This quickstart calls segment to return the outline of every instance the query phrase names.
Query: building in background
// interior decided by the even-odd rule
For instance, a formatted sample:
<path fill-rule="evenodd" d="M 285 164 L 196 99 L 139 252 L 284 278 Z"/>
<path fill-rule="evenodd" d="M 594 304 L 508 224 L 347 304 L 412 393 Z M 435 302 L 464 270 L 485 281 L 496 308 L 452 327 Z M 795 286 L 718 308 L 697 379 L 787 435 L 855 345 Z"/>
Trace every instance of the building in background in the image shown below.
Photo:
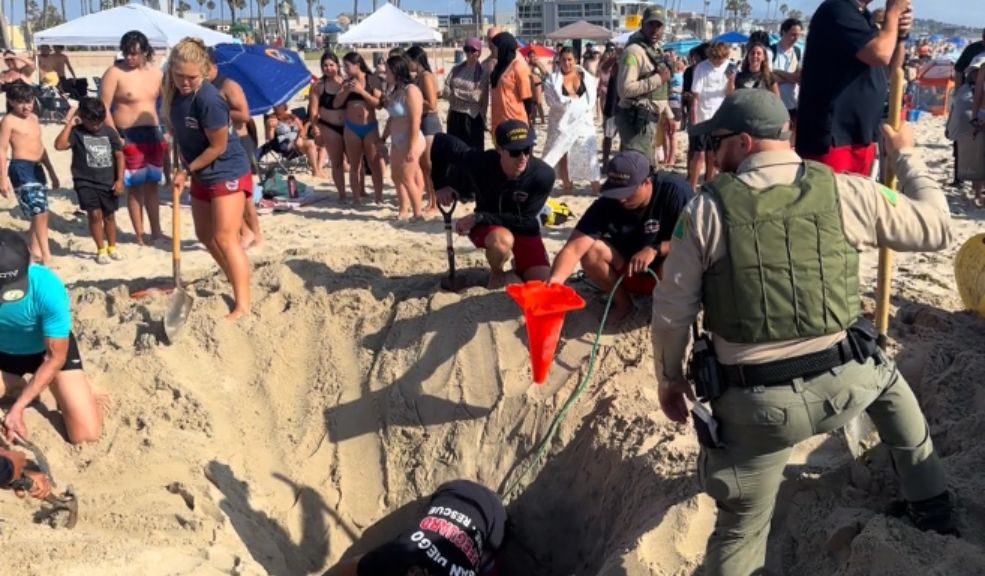
<path fill-rule="evenodd" d="M 517 0 L 516 15 L 520 36 L 534 38 L 543 36 L 562 27 L 581 20 L 604 27 L 617 33 L 638 29 L 643 11 L 651 2 L 632 0 Z"/>

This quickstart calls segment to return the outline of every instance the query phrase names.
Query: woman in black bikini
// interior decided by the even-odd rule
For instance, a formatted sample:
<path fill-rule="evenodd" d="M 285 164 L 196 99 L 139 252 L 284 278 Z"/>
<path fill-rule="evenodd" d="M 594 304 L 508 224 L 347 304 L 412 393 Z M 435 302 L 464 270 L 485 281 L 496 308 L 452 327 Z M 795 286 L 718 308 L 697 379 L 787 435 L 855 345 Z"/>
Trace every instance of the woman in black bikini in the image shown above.
<path fill-rule="evenodd" d="M 424 114 L 421 121 L 421 130 L 425 138 L 426 148 L 420 159 L 421 167 L 425 177 L 428 202 L 424 211 L 429 214 L 436 214 L 437 202 L 434 187 L 431 177 L 431 148 L 435 134 L 443 132 L 442 124 L 437 113 L 437 104 L 438 96 L 437 81 L 430 67 L 426 53 L 419 45 L 413 45 L 407 50 L 406 55 L 409 61 L 411 72 L 415 75 L 414 80 L 424 97 Z"/>
<path fill-rule="evenodd" d="M 318 120 L 311 124 L 315 141 L 319 147 L 327 150 L 334 184 L 338 191 L 340 201 L 346 202 L 344 159 L 345 145 L 344 137 L 345 105 L 337 107 L 334 99 L 342 89 L 343 79 L 338 58 L 332 51 L 326 51 L 321 58 L 322 77 L 311 90 L 309 102 L 309 117 Z"/>
<path fill-rule="evenodd" d="M 339 107 L 345 106 L 344 136 L 346 153 L 350 166 L 350 185 L 353 191 L 353 201 L 357 204 L 361 203 L 364 192 L 364 183 L 359 174 L 364 155 L 368 159 L 377 204 L 383 204 L 383 176 L 384 168 L 383 159 L 380 153 L 380 139 L 376 111 L 382 103 L 382 88 L 367 66 L 362 56 L 355 52 L 349 52 L 343 58 L 344 67 L 347 78 L 342 85 L 342 90 L 334 97 L 334 106 Z"/>

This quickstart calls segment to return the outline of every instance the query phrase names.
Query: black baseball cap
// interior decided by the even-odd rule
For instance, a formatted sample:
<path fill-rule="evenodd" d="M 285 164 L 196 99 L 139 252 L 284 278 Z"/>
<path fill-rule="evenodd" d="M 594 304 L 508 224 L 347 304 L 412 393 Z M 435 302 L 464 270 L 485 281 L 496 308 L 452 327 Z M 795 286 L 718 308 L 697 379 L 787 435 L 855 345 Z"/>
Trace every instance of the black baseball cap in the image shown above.
<path fill-rule="evenodd" d="M 28 287 L 28 271 L 30 264 L 30 253 L 26 243 L 17 232 L 10 230 L 0 230 L 0 303 L 11 303 L 19 301 L 26 296 Z"/>
<path fill-rule="evenodd" d="M 518 120 L 508 120 L 501 123 L 496 130 L 496 141 L 497 147 L 509 151 L 522 150 L 534 146 L 536 139 L 536 133 L 525 123 Z"/>
<path fill-rule="evenodd" d="M 651 166 L 645 155 L 635 150 L 628 150 L 619 153 L 611 158 L 606 168 L 607 177 L 601 188 L 601 196 L 608 198 L 618 200 L 626 199 L 634 193 L 640 185 L 644 183 L 651 174 Z"/>
<path fill-rule="evenodd" d="M 791 136 L 788 127 L 790 121 L 789 112 L 779 96 L 768 90 L 750 89 L 737 90 L 727 97 L 711 119 L 697 124 L 689 129 L 689 136 L 701 136 L 717 130 L 725 130 L 735 134 L 744 133 L 759 139 L 786 140 Z"/>

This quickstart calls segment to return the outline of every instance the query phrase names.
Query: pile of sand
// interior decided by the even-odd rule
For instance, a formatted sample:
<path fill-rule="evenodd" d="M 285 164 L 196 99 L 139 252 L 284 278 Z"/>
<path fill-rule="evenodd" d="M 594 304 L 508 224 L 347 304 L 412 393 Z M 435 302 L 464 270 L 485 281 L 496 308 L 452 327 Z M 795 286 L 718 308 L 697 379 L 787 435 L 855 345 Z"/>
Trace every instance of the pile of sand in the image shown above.
<path fill-rule="evenodd" d="M 196 301 L 187 327 L 175 344 L 165 345 L 161 324 L 167 296 L 133 300 L 130 291 L 168 282 L 169 254 L 164 248 L 134 248 L 124 236 L 125 262 L 96 266 L 83 218 L 72 214 L 71 196 L 55 195 L 52 205 L 56 271 L 70 284 L 77 332 L 88 373 L 96 386 L 111 393 L 115 402 L 100 442 L 82 447 L 68 446 L 40 410 L 26 414 L 32 437 L 45 450 L 60 484 L 74 484 L 82 510 L 78 528 L 66 532 L 33 522 L 37 504 L 0 493 L 0 541 L 4 554 L 2 573 L 59 575 L 116 574 L 313 574 L 392 535 L 424 496 L 448 479 L 469 478 L 501 490 L 584 375 L 603 299 L 584 283 L 573 284 L 589 302 L 588 310 L 569 316 L 550 379 L 543 386 L 532 385 L 523 324 L 515 304 L 503 293 L 473 287 L 460 295 L 438 292 L 438 277 L 446 270 L 440 222 L 403 226 L 388 221 L 396 206 L 353 208 L 330 200 L 294 213 L 263 217 L 266 247 L 253 251 L 255 314 L 233 325 L 221 320 L 229 306 L 229 287 L 194 238 L 188 212 L 184 209 L 185 267 Z M 976 575 L 985 573 L 985 483 L 978 472 L 985 455 L 979 439 L 985 435 L 985 321 L 958 311 L 949 258 L 984 213 L 954 194 L 956 245 L 943 254 L 902 256 L 898 259 L 893 337 L 900 365 L 922 402 L 958 498 L 963 540 L 926 534 L 877 512 L 897 495 L 890 467 L 880 447 L 853 463 L 839 437 L 820 437 L 800 445 L 787 470 L 770 544 L 769 567 L 776 574 Z M 517 530 L 505 554 L 503 575 L 608 576 L 698 573 L 716 512 L 693 476 L 698 445 L 690 428 L 667 422 L 657 405 L 648 332 L 640 327 L 604 338 L 592 385 L 563 423 L 544 464 L 524 479 L 508 508 Z M 949 148 L 941 141 L 939 120 L 920 124 L 920 135 L 936 178 L 947 179 Z M 458 260 L 472 284 L 481 284 L 480 254 L 458 239 Z M 571 228 L 548 230 L 548 249 L 556 253 Z M 23 229 L 27 226 L 14 212 L 0 214 L 0 225 Z M 563 198 L 580 214 L 591 200 L 582 194 Z M 874 253 L 862 265 L 871 288 Z M 56 166 L 67 175 L 68 157 L 55 156 Z M 44 128 L 49 142 L 58 127 Z"/>

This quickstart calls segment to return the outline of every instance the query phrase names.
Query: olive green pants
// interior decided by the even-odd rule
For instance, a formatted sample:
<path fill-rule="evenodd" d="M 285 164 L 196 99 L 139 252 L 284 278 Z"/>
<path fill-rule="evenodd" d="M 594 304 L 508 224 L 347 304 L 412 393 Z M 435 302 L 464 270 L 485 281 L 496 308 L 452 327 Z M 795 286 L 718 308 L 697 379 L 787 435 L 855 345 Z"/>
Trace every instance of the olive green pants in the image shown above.
<path fill-rule="evenodd" d="M 620 151 L 633 150 L 641 152 L 652 163 L 655 152 L 655 143 L 657 132 L 656 120 L 644 113 L 637 113 L 634 109 L 617 107 L 614 114 L 615 123 L 620 139 Z"/>
<path fill-rule="evenodd" d="M 704 490 L 717 501 L 718 513 L 716 526 L 709 540 L 705 561 L 706 575 L 747 576 L 763 573 L 769 529 L 784 468 L 794 445 L 814 435 L 836 430 L 864 411 L 868 413 L 889 450 L 901 484 L 902 496 L 908 500 L 920 500 L 939 495 L 947 489 L 944 470 L 934 450 L 926 421 L 915 397 L 893 362 L 883 357 L 881 366 L 871 359 L 865 364 L 851 362 L 810 380 L 796 379 L 789 385 L 770 387 L 730 388 L 712 404 L 713 413 L 720 423 L 721 438 L 726 447 L 719 449 L 702 448 L 698 463 L 698 474 Z"/>

